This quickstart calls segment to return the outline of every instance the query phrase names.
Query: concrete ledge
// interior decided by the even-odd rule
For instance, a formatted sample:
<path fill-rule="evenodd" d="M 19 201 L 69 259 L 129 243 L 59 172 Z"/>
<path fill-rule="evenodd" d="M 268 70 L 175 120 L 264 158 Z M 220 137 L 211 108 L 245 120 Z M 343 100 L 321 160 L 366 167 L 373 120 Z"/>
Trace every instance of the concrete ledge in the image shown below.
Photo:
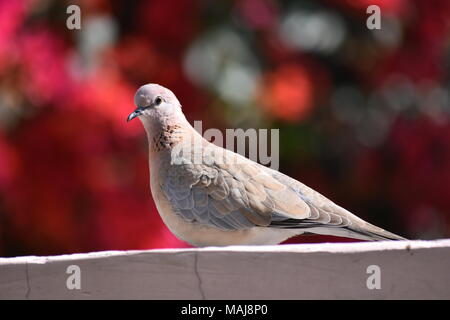
<path fill-rule="evenodd" d="M 9 258 L 0 258 L 0 299 L 260 299 L 450 299 L 450 239 L 432 241 L 412 241 L 310 244 L 250 247 L 237 246 L 220 248 L 180 249 L 136 251 L 113 251 L 45 257 L 32 256 Z M 79 266 L 81 289 L 68 289 L 67 284 L 76 274 L 70 269 L 71 265 Z M 380 289 L 372 287 L 379 280 Z"/>

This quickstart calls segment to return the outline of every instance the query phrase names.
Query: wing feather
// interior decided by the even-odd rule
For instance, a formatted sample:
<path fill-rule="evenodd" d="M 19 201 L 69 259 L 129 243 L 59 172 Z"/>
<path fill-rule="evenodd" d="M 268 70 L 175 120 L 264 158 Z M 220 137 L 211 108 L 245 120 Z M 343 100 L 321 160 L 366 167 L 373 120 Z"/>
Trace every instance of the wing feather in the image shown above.
<path fill-rule="evenodd" d="M 172 167 L 161 186 L 166 196 L 172 205 L 175 211 L 188 221 L 216 227 L 225 230 L 247 229 L 257 226 L 264 226 L 288 228 L 301 228 L 319 225 L 341 226 L 350 223 L 349 220 L 326 207 L 319 207 L 311 204 L 325 198 L 311 189 L 305 189 L 301 183 L 276 171 L 269 169 L 233 153 L 226 151 L 221 158 L 215 159 L 213 152 L 207 155 L 208 159 L 202 164 L 192 164 L 186 161 Z M 222 163 L 223 160 L 238 159 L 238 163 Z"/>

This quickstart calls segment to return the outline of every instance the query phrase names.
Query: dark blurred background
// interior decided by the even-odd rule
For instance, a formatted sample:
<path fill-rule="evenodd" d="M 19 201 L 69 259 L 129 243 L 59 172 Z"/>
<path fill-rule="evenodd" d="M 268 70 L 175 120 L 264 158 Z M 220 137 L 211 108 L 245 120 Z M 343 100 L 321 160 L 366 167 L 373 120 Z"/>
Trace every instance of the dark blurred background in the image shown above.
<path fill-rule="evenodd" d="M 450 0 L 338 0 L 306 1 L 239 0 L 233 1 L 187 0 L 119 1 L 94 0 L 78 1 L 0 1 L 0 256 L 42 255 L 117 249 L 142 249 L 188 246 L 175 238 L 162 223 L 150 195 L 146 140 L 143 128 L 138 121 L 126 123 L 126 117 L 133 109 L 133 94 L 144 83 L 159 83 L 173 90 L 181 102 L 188 120 L 203 120 L 203 128 L 280 128 L 280 171 L 300 180 L 363 218 L 388 230 L 410 238 L 432 239 L 450 236 L 450 125 L 449 120 Z M 81 30 L 68 30 L 66 7 L 75 3 L 81 7 Z M 366 9 L 372 3 L 381 7 L 381 30 L 368 30 Z M 309 236 L 296 238 L 288 242 L 350 241 L 342 238 Z"/>

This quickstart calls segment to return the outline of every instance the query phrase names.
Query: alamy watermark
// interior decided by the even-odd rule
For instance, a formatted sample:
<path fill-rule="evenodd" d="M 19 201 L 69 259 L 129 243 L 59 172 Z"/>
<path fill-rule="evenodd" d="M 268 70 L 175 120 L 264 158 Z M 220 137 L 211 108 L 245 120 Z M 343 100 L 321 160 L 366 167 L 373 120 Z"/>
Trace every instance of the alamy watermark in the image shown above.
<path fill-rule="evenodd" d="M 70 30 L 81 30 L 81 8 L 77 5 L 69 5 L 66 10 L 66 13 L 69 15 L 66 20 L 66 27 Z M 381 8 L 377 5 L 369 5 L 366 10 L 366 13 L 371 15 L 366 19 L 366 24 L 367 28 L 371 30 L 376 29 L 381 29 Z"/>
<path fill-rule="evenodd" d="M 381 288 L 381 268 L 377 265 L 369 265 L 366 270 L 366 273 L 371 275 L 367 278 L 366 283 L 366 285 L 369 290 L 373 290 L 375 289 L 380 290 Z"/>
<path fill-rule="evenodd" d="M 66 274 L 69 274 L 66 281 L 66 285 L 67 289 L 72 290 L 76 289 L 79 290 L 81 289 L 81 270 L 79 266 L 77 265 L 69 265 L 66 270 Z"/>
<path fill-rule="evenodd" d="M 246 161 L 245 157 L 248 156 L 249 159 L 276 170 L 279 168 L 279 129 L 258 129 L 250 128 L 245 130 L 241 129 L 225 129 L 225 137 L 220 129 L 211 128 L 203 132 L 202 121 L 194 121 L 194 129 L 199 133 L 198 137 L 194 134 L 183 137 L 184 143 L 175 145 L 172 149 L 172 164 L 219 164 L 232 165 L 241 164 Z M 214 143 L 214 145 L 205 143 L 203 138 Z M 227 152 L 223 147 L 238 154 Z"/>
<path fill-rule="evenodd" d="M 368 5 L 366 12 L 368 14 L 372 14 L 367 18 L 366 22 L 366 25 L 369 30 L 377 29 L 381 29 L 381 10 L 379 6 L 375 5 L 370 5 L 369 7 Z"/>
<path fill-rule="evenodd" d="M 69 5 L 66 10 L 66 13 L 70 15 L 66 18 L 66 27 L 70 30 L 80 30 L 81 28 L 81 10 L 79 6 L 77 5 Z"/>
<path fill-rule="evenodd" d="M 66 13 L 69 15 L 66 20 L 66 27 L 70 30 L 81 30 L 81 10 L 79 6 L 71 4 L 66 9 Z M 381 8 L 377 5 L 369 5 L 366 10 L 366 13 L 371 15 L 366 19 L 366 24 L 367 28 L 371 30 L 376 29 L 381 29 Z"/>

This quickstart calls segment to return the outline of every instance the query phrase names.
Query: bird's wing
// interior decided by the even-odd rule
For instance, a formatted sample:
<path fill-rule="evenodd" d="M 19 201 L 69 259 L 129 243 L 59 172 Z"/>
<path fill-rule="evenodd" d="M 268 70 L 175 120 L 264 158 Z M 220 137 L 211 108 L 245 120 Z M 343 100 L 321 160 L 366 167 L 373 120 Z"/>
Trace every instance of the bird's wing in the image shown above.
<path fill-rule="evenodd" d="M 279 221 L 275 221 L 270 225 L 274 227 L 295 228 L 306 228 L 326 226 L 329 227 L 347 227 L 352 224 L 352 218 L 356 217 L 346 210 L 337 205 L 330 200 L 319 193 L 298 181 L 277 171 L 265 169 L 269 171 L 271 176 L 279 182 L 291 190 L 299 197 L 303 200 L 310 210 L 310 215 L 305 219 L 300 219 L 290 216 L 283 216 Z"/>
<path fill-rule="evenodd" d="M 226 230 L 248 229 L 256 226 L 287 227 L 307 228 L 325 224 L 329 224 L 338 226 L 347 223 L 346 219 L 335 214 L 314 206 L 312 202 L 316 194 L 304 194 L 285 175 L 277 176 L 274 171 L 258 164 L 232 152 L 220 149 L 222 153 L 218 154 L 205 153 L 201 164 L 184 163 L 172 167 L 162 185 L 162 189 L 176 211 L 185 219 Z M 308 196 L 312 197 L 311 202 Z"/>

